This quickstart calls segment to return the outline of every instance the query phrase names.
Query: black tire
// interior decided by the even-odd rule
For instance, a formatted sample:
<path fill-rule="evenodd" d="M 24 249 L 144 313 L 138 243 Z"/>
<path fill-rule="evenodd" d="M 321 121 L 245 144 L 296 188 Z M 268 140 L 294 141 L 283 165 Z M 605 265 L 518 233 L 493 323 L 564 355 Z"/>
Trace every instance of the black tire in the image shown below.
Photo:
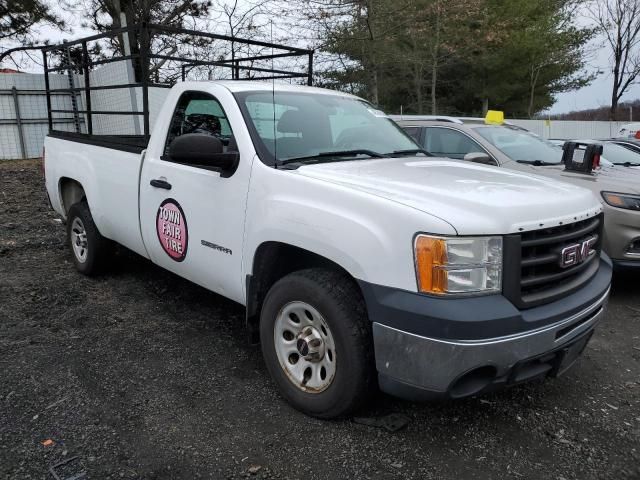
<path fill-rule="evenodd" d="M 307 269 L 289 274 L 274 284 L 269 291 L 262 306 L 260 322 L 260 340 L 266 365 L 281 394 L 292 406 L 306 414 L 325 419 L 344 417 L 361 407 L 371 396 L 375 387 L 375 369 L 371 328 L 360 291 L 353 280 L 340 272 L 323 269 Z M 276 319 L 283 308 L 292 302 L 305 302 L 318 311 L 326 322 L 334 341 L 336 364 L 333 379 L 327 388 L 319 392 L 307 392 L 296 386 L 285 372 L 279 361 L 274 338 Z"/>
<path fill-rule="evenodd" d="M 75 267 L 81 273 L 88 276 L 93 276 L 103 272 L 112 251 L 112 242 L 101 235 L 94 222 L 88 205 L 84 200 L 71 206 L 68 213 L 67 220 L 67 238 Z M 86 234 L 86 255 L 83 260 L 79 255 L 74 248 L 74 222 L 77 218 L 80 221 Z"/>

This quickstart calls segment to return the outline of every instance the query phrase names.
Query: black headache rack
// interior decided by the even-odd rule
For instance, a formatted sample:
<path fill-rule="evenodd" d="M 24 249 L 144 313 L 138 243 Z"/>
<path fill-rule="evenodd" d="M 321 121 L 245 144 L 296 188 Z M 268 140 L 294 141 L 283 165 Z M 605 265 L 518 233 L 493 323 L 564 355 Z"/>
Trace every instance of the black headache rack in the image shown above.
<path fill-rule="evenodd" d="M 42 48 L 48 116 L 49 135 L 132 152 L 140 152 L 147 146 L 152 126 L 152 114 L 157 114 L 167 92 L 179 80 L 196 79 L 267 80 L 300 79 L 307 85 L 312 85 L 313 69 L 313 51 L 271 43 L 168 26 L 142 23 L 132 26 L 114 29 L 104 33 Z M 69 130 L 56 129 L 58 117 L 71 114 L 74 120 Z M 61 94 L 67 94 L 72 102 L 61 105 L 56 99 Z M 275 67 L 275 62 L 285 62 L 284 68 Z"/>

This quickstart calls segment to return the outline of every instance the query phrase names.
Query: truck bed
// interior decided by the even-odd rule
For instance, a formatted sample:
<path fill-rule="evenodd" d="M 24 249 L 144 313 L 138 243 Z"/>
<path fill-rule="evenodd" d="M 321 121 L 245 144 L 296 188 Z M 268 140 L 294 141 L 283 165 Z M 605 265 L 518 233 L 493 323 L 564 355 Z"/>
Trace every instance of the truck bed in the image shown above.
<path fill-rule="evenodd" d="M 141 238 L 138 212 L 139 178 L 142 165 L 142 156 L 134 152 L 143 150 L 143 145 L 125 144 L 120 137 L 106 140 L 108 147 L 98 143 L 104 139 L 95 140 L 83 135 L 71 134 L 70 138 L 57 132 L 45 138 L 45 163 L 47 187 L 53 208 L 64 218 L 70 204 L 64 205 L 61 193 L 62 184 L 70 179 L 79 183 L 84 191 L 95 222 L 102 235 L 146 257 L 147 253 Z M 118 144 L 121 148 L 113 147 L 111 142 Z"/>

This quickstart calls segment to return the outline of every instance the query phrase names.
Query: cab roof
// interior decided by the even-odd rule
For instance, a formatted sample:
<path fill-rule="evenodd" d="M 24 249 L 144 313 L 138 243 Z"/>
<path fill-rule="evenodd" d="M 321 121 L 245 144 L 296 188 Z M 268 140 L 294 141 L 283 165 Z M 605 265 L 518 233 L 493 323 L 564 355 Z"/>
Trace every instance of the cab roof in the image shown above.
<path fill-rule="evenodd" d="M 344 92 L 322 88 L 291 84 L 280 83 L 267 81 L 245 80 L 211 80 L 204 83 L 214 83 L 223 86 L 233 93 L 256 91 L 263 91 L 290 92 L 301 92 L 330 95 L 341 96 L 351 98 L 360 98 Z M 192 83 L 195 85 L 202 85 L 203 81 L 184 82 L 187 83 Z"/>
<path fill-rule="evenodd" d="M 390 118 L 402 126 L 417 126 L 440 125 L 452 124 L 459 128 L 463 126 L 468 128 L 489 127 L 500 127 L 502 126 L 514 129 L 526 131 L 526 129 L 506 120 L 501 124 L 496 124 L 486 123 L 485 119 L 480 117 L 458 117 L 434 115 L 389 115 Z"/>

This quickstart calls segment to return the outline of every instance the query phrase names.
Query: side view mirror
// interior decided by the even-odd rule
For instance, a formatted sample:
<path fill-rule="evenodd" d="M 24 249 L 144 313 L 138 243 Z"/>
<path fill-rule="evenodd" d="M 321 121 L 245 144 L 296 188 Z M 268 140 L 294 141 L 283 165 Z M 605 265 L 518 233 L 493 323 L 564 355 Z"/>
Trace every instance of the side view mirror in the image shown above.
<path fill-rule="evenodd" d="M 488 165 L 497 166 L 497 164 L 495 160 L 491 158 L 488 154 L 480 152 L 471 152 L 464 155 L 464 160 L 476 163 L 484 164 Z"/>
<path fill-rule="evenodd" d="M 221 172 L 221 177 L 228 177 L 232 175 L 237 168 L 239 161 L 239 152 L 223 152 L 223 144 L 221 140 L 211 135 L 199 133 L 188 134 L 182 135 L 174 139 L 169 148 L 169 155 L 172 161 L 179 163 L 195 166 Z"/>

